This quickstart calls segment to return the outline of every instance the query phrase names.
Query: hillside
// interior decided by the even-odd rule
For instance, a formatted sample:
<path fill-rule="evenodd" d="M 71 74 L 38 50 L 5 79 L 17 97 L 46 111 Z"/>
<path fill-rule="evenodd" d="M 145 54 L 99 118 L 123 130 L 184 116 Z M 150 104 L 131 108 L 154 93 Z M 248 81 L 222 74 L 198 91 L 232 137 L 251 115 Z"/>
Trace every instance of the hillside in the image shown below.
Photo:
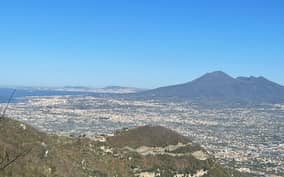
<path fill-rule="evenodd" d="M 141 98 L 148 99 L 154 98 L 159 99 L 165 99 L 172 98 L 176 99 L 210 103 L 211 102 L 218 102 L 241 103 L 277 103 L 284 102 L 284 87 L 278 84 L 268 80 L 263 77 L 240 77 L 234 78 L 225 73 L 220 71 L 215 71 L 217 72 L 208 73 L 204 75 L 199 78 L 187 83 L 178 85 L 163 87 L 152 90 L 146 91 L 142 93 L 135 95 Z"/>
<path fill-rule="evenodd" d="M 109 137 L 107 138 L 109 143 L 115 146 L 121 147 L 128 146 L 135 148 L 142 146 L 146 146 L 155 147 L 171 145 L 181 143 L 185 143 L 183 144 L 190 142 L 190 139 L 179 134 L 178 133 L 160 126 L 145 126 L 143 127 L 137 127 L 136 129 L 121 131 L 117 131 L 114 137 Z"/>
<path fill-rule="evenodd" d="M 231 170 L 225 169 L 218 164 L 211 155 L 198 145 L 194 144 L 186 137 L 180 135 L 173 131 L 163 127 L 151 126 L 139 127 L 134 129 L 118 131 L 115 136 L 93 140 L 82 137 L 75 138 L 50 135 L 40 132 L 29 126 L 13 120 L 5 118 L 0 120 L 0 177 L 7 177 L 96 177 L 110 177 L 114 176 L 127 177 L 131 177 L 135 176 L 142 177 L 152 177 L 156 176 L 167 177 L 177 177 L 186 174 L 196 175 L 193 177 L 225 177 L 234 176 L 236 177 L 247 176 Z"/>

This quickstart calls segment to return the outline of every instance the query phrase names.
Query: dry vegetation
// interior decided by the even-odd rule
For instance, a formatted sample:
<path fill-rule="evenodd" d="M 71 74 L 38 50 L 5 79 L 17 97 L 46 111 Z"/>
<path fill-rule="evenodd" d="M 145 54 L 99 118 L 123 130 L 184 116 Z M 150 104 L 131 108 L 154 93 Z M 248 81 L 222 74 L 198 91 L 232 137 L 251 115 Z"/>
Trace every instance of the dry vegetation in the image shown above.
<path fill-rule="evenodd" d="M 143 172 L 159 172 L 162 177 L 172 176 L 178 173 L 188 173 L 192 174 L 201 169 L 209 171 L 204 177 L 224 177 L 233 175 L 232 170 L 226 170 L 218 165 L 212 157 L 206 160 L 199 160 L 189 155 L 174 157 L 167 155 L 150 155 L 144 156 L 138 153 L 128 151 L 123 148 L 125 145 L 135 148 L 140 146 L 161 147 L 169 145 L 176 145 L 178 142 L 185 143 L 191 142 L 188 138 L 180 135 L 168 129 L 161 127 L 153 127 L 149 126 L 136 128 L 131 130 L 124 130 L 119 132 L 113 137 L 107 138 L 106 142 L 93 141 L 87 138 L 79 138 L 50 135 L 40 132 L 29 126 L 13 120 L 5 118 L 0 120 L 0 177 L 85 177 L 99 177 L 110 176 L 131 177 Z M 188 148 L 178 149 L 178 151 L 197 150 L 201 147 L 196 146 L 192 149 Z M 234 172 L 234 176 L 244 176 L 242 175 Z"/>

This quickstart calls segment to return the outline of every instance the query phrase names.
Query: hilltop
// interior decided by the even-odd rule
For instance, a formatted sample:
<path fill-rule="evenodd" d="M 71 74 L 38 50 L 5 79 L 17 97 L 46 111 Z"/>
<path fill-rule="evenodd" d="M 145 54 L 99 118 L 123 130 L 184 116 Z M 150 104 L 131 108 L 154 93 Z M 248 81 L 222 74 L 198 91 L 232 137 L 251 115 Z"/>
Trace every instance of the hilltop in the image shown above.
<path fill-rule="evenodd" d="M 138 127 L 134 129 L 129 130 L 127 129 L 123 131 L 117 131 L 115 135 L 115 136 L 107 138 L 110 143 L 111 144 L 115 146 L 121 147 L 128 146 L 135 148 L 143 146 L 157 147 L 161 146 L 164 147 L 164 146 L 176 144 L 181 143 L 186 143 L 191 142 L 189 138 L 181 135 L 174 131 L 161 126 L 151 126 L 147 125 L 149 126 Z"/>
<path fill-rule="evenodd" d="M 6 118 L 0 120 L 0 176 L 7 177 L 36 177 L 40 176 L 47 177 L 96 177 L 110 177 L 114 176 L 129 177 L 137 176 L 142 177 L 166 176 L 173 177 L 195 175 L 195 177 L 231 177 L 232 175 L 236 177 L 246 176 L 235 171 L 224 168 L 215 161 L 214 158 L 198 145 L 192 143 L 190 139 L 164 127 L 156 126 L 147 126 L 131 129 L 127 129 L 119 131 L 112 137 L 102 137 L 95 139 L 89 139 L 85 137 L 69 137 L 53 135 L 48 135 L 20 122 Z"/>

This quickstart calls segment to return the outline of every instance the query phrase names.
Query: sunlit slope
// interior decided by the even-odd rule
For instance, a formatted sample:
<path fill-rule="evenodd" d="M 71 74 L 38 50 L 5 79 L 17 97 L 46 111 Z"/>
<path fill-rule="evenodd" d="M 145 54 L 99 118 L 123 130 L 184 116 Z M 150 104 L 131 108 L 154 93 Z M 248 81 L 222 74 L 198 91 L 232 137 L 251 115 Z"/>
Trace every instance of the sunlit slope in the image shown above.
<path fill-rule="evenodd" d="M 47 135 L 19 122 L 6 118 L 0 120 L 0 160 L 1 164 L 0 176 L 7 177 L 86 177 L 117 176 L 123 177 L 144 176 L 178 177 L 182 175 L 189 176 L 189 174 L 196 177 L 218 177 L 241 176 L 246 176 L 231 170 L 227 170 L 222 167 L 215 161 L 213 157 L 197 144 L 193 144 L 189 138 L 182 136 L 171 130 L 158 126 L 146 126 L 128 130 L 122 130 L 117 132 L 115 136 L 100 139 L 100 141 L 91 140 L 87 138 L 78 138 L 62 137 L 54 135 Z"/>

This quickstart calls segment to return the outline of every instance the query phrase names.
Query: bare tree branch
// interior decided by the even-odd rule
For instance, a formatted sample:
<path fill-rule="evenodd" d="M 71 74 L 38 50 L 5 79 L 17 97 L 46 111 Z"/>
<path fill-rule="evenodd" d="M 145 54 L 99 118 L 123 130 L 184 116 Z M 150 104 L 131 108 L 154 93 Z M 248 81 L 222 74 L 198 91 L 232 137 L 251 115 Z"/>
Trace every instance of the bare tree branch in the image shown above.
<path fill-rule="evenodd" d="M 9 105 L 12 100 L 12 99 L 16 92 L 16 89 L 14 89 L 11 94 L 5 108 L 4 108 L 2 113 L 1 118 L 4 118 Z"/>
<path fill-rule="evenodd" d="M 14 157 L 11 160 L 9 155 L 6 151 L 5 154 L 5 156 L 1 159 L 0 166 L 0 171 L 4 170 L 6 168 L 15 162 L 20 158 L 25 156 L 32 151 L 30 150 L 32 149 L 25 151 L 18 154 Z"/>

